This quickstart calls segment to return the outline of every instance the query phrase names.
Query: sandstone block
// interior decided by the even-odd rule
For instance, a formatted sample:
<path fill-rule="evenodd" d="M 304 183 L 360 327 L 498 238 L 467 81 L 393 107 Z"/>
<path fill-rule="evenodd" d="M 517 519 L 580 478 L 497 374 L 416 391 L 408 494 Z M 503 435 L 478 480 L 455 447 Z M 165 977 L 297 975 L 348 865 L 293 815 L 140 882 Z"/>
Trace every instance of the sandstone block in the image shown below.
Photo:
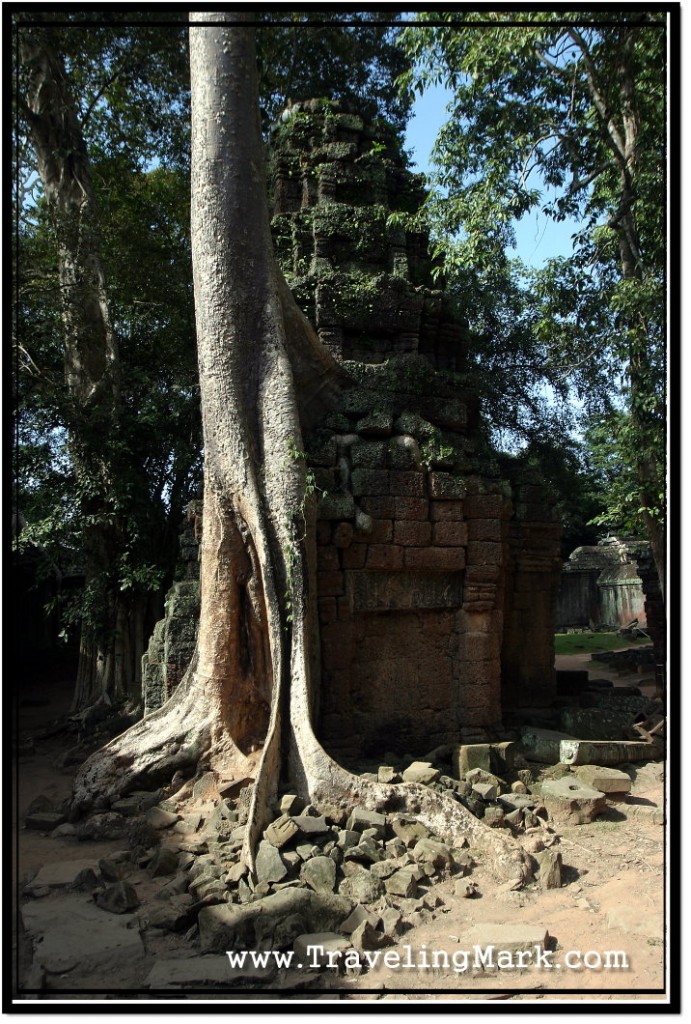
<path fill-rule="evenodd" d="M 434 525 L 434 544 L 440 546 L 464 546 L 468 544 L 468 525 L 464 522 L 449 520 L 451 521 L 436 522 Z"/>
<path fill-rule="evenodd" d="M 624 772 L 613 768 L 601 767 L 594 765 L 581 765 L 576 767 L 575 773 L 580 780 L 587 785 L 606 794 L 613 793 L 628 793 L 631 789 L 631 777 Z"/>
<path fill-rule="evenodd" d="M 573 774 L 557 780 L 548 780 L 542 784 L 541 793 L 545 806 L 556 821 L 575 824 L 583 824 L 591 821 L 606 809 L 606 799 L 604 794 L 583 784 Z"/>

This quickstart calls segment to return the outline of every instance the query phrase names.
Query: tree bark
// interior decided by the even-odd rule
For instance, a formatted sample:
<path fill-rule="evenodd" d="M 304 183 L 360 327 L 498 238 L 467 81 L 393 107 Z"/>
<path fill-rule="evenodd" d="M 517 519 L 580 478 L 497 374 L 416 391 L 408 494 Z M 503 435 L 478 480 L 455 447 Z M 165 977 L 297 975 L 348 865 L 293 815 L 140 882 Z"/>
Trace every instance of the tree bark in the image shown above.
<path fill-rule="evenodd" d="M 139 674 L 130 651 L 130 631 L 136 632 L 136 615 L 131 597 L 120 593 L 111 579 L 115 557 L 124 550 L 123 526 L 113 509 L 113 493 L 117 487 L 117 474 L 109 457 L 109 446 L 118 430 L 118 346 L 110 317 L 96 206 L 87 151 L 62 59 L 52 45 L 49 27 L 24 25 L 19 31 L 20 50 L 29 85 L 19 103 L 27 120 L 56 241 L 64 334 L 64 368 L 67 397 L 66 418 L 70 450 L 80 492 L 86 598 L 80 642 L 80 654 L 72 710 L 80 710 L 99 700 L 132 694 Z"/>
<path fill-rule="evenodd" d="M 521 885 L 530 872 L 520 847 L 484 826 L 455 801 L 416 785 L 382 786 L 345 772 L 321 747 L 312 728 L 314 695 L 318 680 L 315 559 L 315 509 L 307 499 L 301 432 L 328 409 L 340 383 L 340 370 L 296 306 L 274 260 L 267 205 L 253 35 L 245 14 L 191 14 L 190 43 L 192 103 L 192 243 L 204 449 L 204 514 L 201 553 L 201 612 L 196 654 L 184 681 L 164 706 L 93 756 L 77 775 L 74 808 L 85 809 L 97 794 L 113 797 L 192 754 L 203 769 L 213 768 L 226 778 L 252 774 L 255 779 L 243 856 L 251 869 L 257 840 L 271 818 L 281 775 L 289 777 L 303 797 L 321 809 L 358 805 L 416 815 L 438 833 L 452 840 L 469 833 L 494 856 L 499 871 Z"/>

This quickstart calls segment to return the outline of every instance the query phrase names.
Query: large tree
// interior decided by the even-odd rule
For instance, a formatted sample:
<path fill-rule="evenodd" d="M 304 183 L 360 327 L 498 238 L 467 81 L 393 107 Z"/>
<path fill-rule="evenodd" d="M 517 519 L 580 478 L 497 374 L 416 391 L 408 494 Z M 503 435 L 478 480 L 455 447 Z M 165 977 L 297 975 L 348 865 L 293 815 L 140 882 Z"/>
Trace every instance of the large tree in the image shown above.
<path fill-rule="evenodd" d="M 152 606 L 174 556 L 175 541 L 196 447 L 191 402 L 179 404 L 162 379 L 172 374 L 179 389 L 193 389 L 193 328 L 183 309 L 191 291 L 178 273 L 178 298 L 161 303 L 155 322 L 147 300 L 159 299 L 162 289 L 145 276 L 151 266 L 146 249 L 155 237 L 159 258 L 165 257 L 165 217 L 174 222 L 176 172 L 169 168 L 147 174 L 142 171 L 163 99 L 179 92 L 174 72 L 175 42 L 170 33 L 86 32 L 52 25 L 52 18 L 26 16 L 17 29 L 17 137 L 25 167 L 33 162 L 42 188 L 35 204 L 23 195 L 18 201 L 18 299 L 17 316 L 19 461 L 27 452 L 27 437 L 35 463 L 19 479 L 24 509 L 33 511 L 20 542 L 59 547 L 68 535 L 84 564 L 85 582 L 81 603 L 81 642 L 73 709 L 83 709 L 102 698 L 137 697 L 142 653 L 159 605 Z M 136 130 L 140 137 L 138 158 L 132 158 L 134 128 L 120 94 L 125 79 L 131 87 L 146 78 Z M 162 363 L 153 386 L 145 354 L 154 347 Z M 157 399 L 164 404 L 167 430 L 161 430 L 162 411 L 151 417 Z M 53 444 L 35 444 L 50 422 Z M 172 244 L 180 272 L 186 263 L 180 245 Z M 63 448 L 62 473 L 55 474 L 56 446 Z M 158 135 L 172 136 L 159 116 Z M 186 432 L 179 441 L 172 438 L 173 425 Z M 168 340 L 165 351 L 157 343 L 165 330 Z M 67 487 L 52 490 L 59 474 Z M 92 136 L 89 148 L 84 127 L 87 122 Z"/>
<path fill-rule="evenodd" d="M 275 806 L 279 779 L 289 777 L 303 797 L 322 809 L 359 805 L 413 813 L 448 839 L 469 833 L 494 855 L 498 870 L 519 885 L 529 874 L 524 855 L 511 841 L 482 825 L 457 802 L 417 784 L 383 786 L 348 773 L 328 756 L 314 735 L 312 708 L 319 683 L 315 572 L 315 510 L 307 490 L 301 435 L 332 405 L 341 384 L 341 371 L 293 300 L 274 257 L 269 226 L 253 35 L 247 14 L 191 14 L 190 49 L 192 96 L 192 239 L 199 366 L 204 437 L 204 519 L 201 552 L 201 611 L 197 648 L 187 675 L 166 704 L 90 758 L 75 780 L 76 811 L 150 781 L 159 781 L 183 765 L 217 770 L 223 778 L 255 777 L 243 856 L 252 867 L 254 847 Z"/>
<path fill-rule="evenodd" d="M 666 144 L 666 15 L 634 7 L 617 11 L 545 12 L 492 12 L 423 12 L 421 23 L 403 33 L 409 57 L 418 64 L 405 81 L 422 89 L 429 82 L 444 82 L 452 91 L 449 119 L 436 145 L 442 187 L 433 206 L 448 258 L 458 269 L 461 288 L 475 280 L 485 293 L 499 274 L 511 273 L 507 253 L 513 243 L 515 220 L 537 209 L 558 221 L 570 217 L 580 223 L 570 257 L 551 261 L 531 279 L 521 298 L 536 353 L 543 363 L 548 383 L 572 386 L 635 478 L 628 502 L 649 537 L 664 593 L 666 554 L 665 548 Z"/>

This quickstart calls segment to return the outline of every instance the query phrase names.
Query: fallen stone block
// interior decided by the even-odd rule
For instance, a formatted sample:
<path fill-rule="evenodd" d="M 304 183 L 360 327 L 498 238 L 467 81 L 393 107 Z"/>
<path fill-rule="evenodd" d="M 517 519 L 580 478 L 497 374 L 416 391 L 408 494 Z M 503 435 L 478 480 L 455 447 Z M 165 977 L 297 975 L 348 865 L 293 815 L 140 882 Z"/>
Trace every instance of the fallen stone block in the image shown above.
<path fill-rule="evenodd" d="M 344 934 L 349 935 L 364 922 L 369 922 L 373 928 L 377 928 L 380 922 L 379 916 L 368 910 L 363 905 L 358 905 L 341 925 L 339 930 Z"/>
<path fill-rule="evenodd" d="M 290 841 L 300 830 L 298 824 L 285 812 L 277 819 L 268 825 L 264 833 L 264 839 L 275 847 L 280 849 Z"/>
<path fill-rule="evenodd" d="M 382 880 L 363 868 L 354 865 L 355 869 L 353 873 L 341 881 L 338 888 L 339 894 L 357 903 L 368 904 L 375 902 L 384 892 L 384 886 Z"/>
<path fill-rule="evenodd" d="M 417 842 L 412 851 L 412 856 L 416 861 L 421 862 L 431 863 L 435 869 L 447 869 L 451 867 L 453 861 L 451 853 L 447 845 L 440 841 L 429 838 L 423 838 Z"/>
<path fill-rule="evenodd" d="M 539 865 L 539 881 L 541 888 L 546 889 L 560 888 L 562 884 L 562 856 L 559 851 L 548 849 L 536 854 L 536 859 Z"/>
<path fill-rule="evenodd" d="M 161 847 L 155 854 L 148 866 L 147 871 L 152 878 L 176 873 L 178 866 L 178 853 L 166 847 Z"/>
<path fill-rule="evenodd" d="M 392 821 L 391 826 L 394 833 L 407 847 L 413 847 L 420 839 L 430 837 L 431 833 L 423 824 L 413 819 L 395 818 Z"/>
<path fill-rule="evenodd" d="M 288 869 L 284 863 L 277 848 L 269 842 L 262 840 L 259 844 L 255 859 L 255 871 L 258 882 L 265 882 L 269 883 L 282 881 L 288 873 Z"/>
<path fill-rule="evenodd" d="M 431 763 L 427 762 L 415 761 L 403 771 L 402 776 L 404 782 L 410 782 L 428 785 L 438 780 L 441 774 Z"/>
<path fill-rule="evenodd" d="M 329 833 L 331 829 L 324 816 L 314 816 L 304 813 L 303 814 L 294 816 L 291 819 L 303 836 L 311 838 Z"/>
<path fill-rule="evenodd" d="M 359 952 L 370 951 L 382 948 L 391 944 L 390 938 L 383 933 L 377 931 L 373 925 L 368 921 L 364 921 L 351 933 L 351 945 Z"/>
<path fill-rule="evenodd" d="M 417 893 L 417 881 L 414 872 L 409 868 L 404 868 L 397 871 L 392 875 L 386 879 L 384 885 L 387 893 L 394 896 L 400 896 L 406 898 L 413 898 Z"/>
<path fill-rule="evenodd" d="M 497 787 L 489 783 L 479 782 L 481 783 L 475 783 L 472 787 L 473 792 L 477 794 L 480 798 L 486 802 L 491 802 L 497 799 L 498 793 Z"/>
<path fill-rule="evenodd" d="M 28 895 L 35 889 L 46 887 L 53 889 L 66 888 L 74 885 L 82 872 L 86 870 L 96 871 L 96 863 L 92 860 L 79 859 L 75 860 L 59 862 L 42 866 L 36 876 L 27 885 L 24 890 Z"/>
<path fill-rule="evenodd" d="M 636 717 L 635 713 L 602 708 L 587 709 L 583 708 L 564 708 L 560 715 L 560 726 L 564 732 L 584 740 L 607 740 L 617 737 L 623 738 L 626 732 L 631 726 Z"/>
<path fill-rule="evenodd" d="M 624 772 L 616 769 L 594 765 L 580 765 L 575 768 L 575 773 L 582 782 L 606 794 L 614 793 L 621 794 L 631 792 L 631 778 Z"/>
<path fill-rule="evenodd" d="M 330 856 L 316 856 L 304 863 L 301 872 L 301 878 L 314 892 L 326 892 L 333 893 L 336 882 L 336 863 Z"/>
<path fill-rule="evenodd" d="M 541 793 L 544 804 L 554 819 L 563 823 L 584 824 L 591 821 L 606 809 L 606 798 L 604 794 L 584 784 L 574 776 L 571 775 L 560 779 L 547 781 L 542 784 Z"/>
<path fill-rule="evenodd" d="M 375 828 L 377 838 L 384 839 L 386 832 L 386 820 L 385 815 L 375 811 L 371 811 L 363 808 L 355 808 L 350 815 L 346 824 L 346 828 L 351 831 L 362 832 L 366 829 Z"/>
<path fill-rule="evenodd" d="M 558 731 L 544 729 L 532 726 L 522 726 L 521 731 L 521 744 L 528 759 L 542 763 L 555 764 L 561 760 L 561 742 L 574 740 L 574 736 Z"/>
<path fill-rule="evenodd" d="M 570 765 L 580 765 L 595 764 L 607 767 L 632 762 L 665 760 L 660 745 L 641 741 L 612 740 L 608 741 L 566 739 L 561 742 L 559 759 L 562 763 Z"/>

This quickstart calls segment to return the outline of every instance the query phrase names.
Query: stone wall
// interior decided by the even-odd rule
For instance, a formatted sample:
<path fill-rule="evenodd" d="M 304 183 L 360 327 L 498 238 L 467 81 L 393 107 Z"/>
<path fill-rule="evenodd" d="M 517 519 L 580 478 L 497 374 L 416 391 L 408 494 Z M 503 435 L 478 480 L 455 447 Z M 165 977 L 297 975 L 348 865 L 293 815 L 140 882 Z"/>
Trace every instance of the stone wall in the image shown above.
<path fill-rule="evenodd" d="M 402 227 L 401 215 L 415 211 L 423 197 L 419 179 L 407 171 L 395 137 L 386 127 L 367 124 L 355 112 L 318 101 L 292 106 L 272 134 L 273 231 L 280 263 L 293 292 L 350 379 L 339 406 L 304 441 L 319 500 L 317 530 L 317 579 L 321 669 L 317 732 L 325 747 L 338 756 L 384 752 L 417 753 L 446 742 L 479 740 L 501 734 L 503 710 L 547 704 L 554 696 L 553 605 L 559 574 L 559 529 L 548 494 L 535 471 L 491 451 L 482 430 L 478 402 L 465 383 L 467 329 L 454 315 L 450 298 L 434 285 L 425 235 Z M 156 664 L 167 666 L 165 692 L 180 664 L 162 657 Z M 173 620 L 177 597 L 169 597 L 169 615 Z M 159 649 L 172 630 L 162 626 Z"/>
<path fill-rule="evenodd" d="M 556 609 L 556 625 L 558 629 L 599 627 L 607 625 L 617 629 L 637 619 L 642 628 L 647 624 L 646 600 L 641 579 L 635 559 L 642 542 L 623 542 L 610 538 L 598 545 L 578 547 L 570 556 L 563 568 Z"/>

